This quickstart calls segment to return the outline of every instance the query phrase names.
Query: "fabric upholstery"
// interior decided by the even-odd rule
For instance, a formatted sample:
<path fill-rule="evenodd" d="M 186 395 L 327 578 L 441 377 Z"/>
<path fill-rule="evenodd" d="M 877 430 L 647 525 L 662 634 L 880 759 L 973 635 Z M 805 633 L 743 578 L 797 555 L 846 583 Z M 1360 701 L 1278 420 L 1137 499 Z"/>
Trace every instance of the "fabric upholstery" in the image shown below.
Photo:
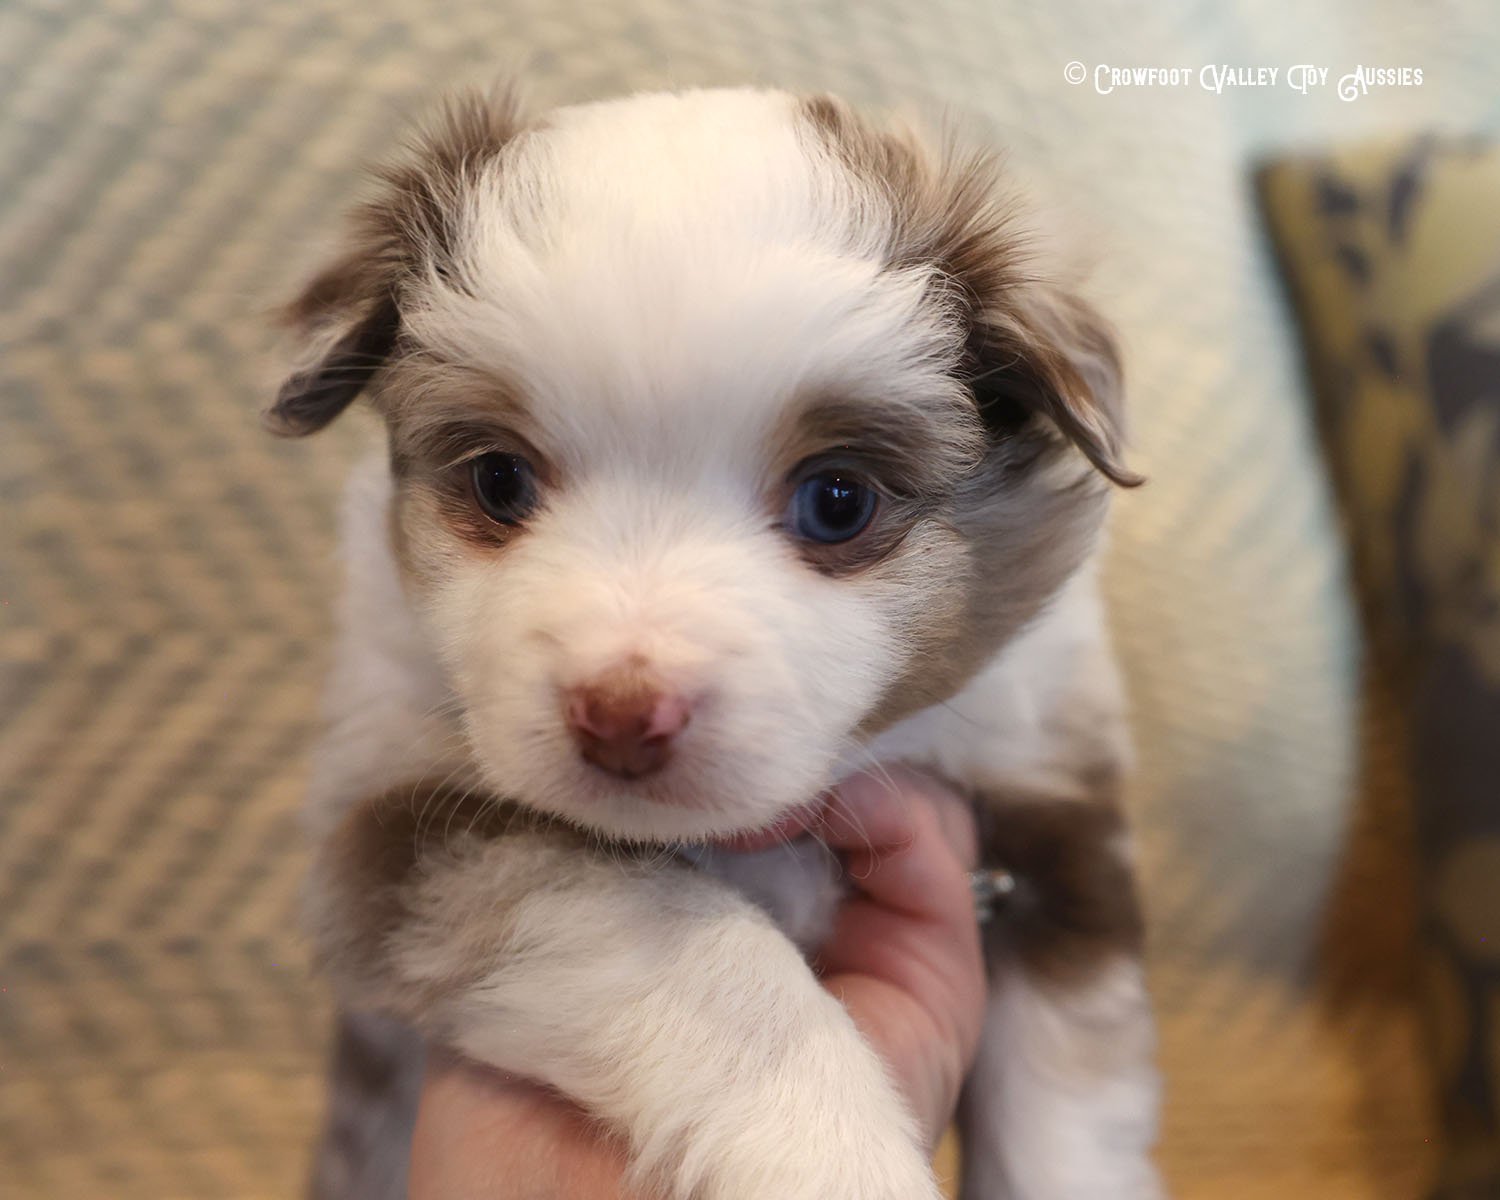
<path fill-rule="evenodd" d="M 1299 303 L 1310 358 L 1319 379 L 1327 441 L 1338 475 L 1378 638 L 1392 649 L 1409 720 L 1424 903 L 1424 967 L 1448 1147 L 1441 1197 L 1500 1195 L 1500 714 L 1500 150 L 1484 142 L 1426 139 L 1276 163 L 1261 178 L 1268 211 Z"/>

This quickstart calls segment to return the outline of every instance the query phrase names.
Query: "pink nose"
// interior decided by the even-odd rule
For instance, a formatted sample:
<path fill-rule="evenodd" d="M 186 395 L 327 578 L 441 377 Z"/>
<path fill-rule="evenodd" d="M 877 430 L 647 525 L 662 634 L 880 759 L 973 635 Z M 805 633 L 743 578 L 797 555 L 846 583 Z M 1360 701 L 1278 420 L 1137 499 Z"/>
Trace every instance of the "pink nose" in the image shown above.
<path fill-rule="evenodd" d="M 584 758 L 602 769 L 630 780 L 658 771 L 669 760 L 673 740 L 689 722 L 691 711 L 688 701 L 635 671 L 619 670 L 567 691 L 565 702 L 566 717 Z"/>

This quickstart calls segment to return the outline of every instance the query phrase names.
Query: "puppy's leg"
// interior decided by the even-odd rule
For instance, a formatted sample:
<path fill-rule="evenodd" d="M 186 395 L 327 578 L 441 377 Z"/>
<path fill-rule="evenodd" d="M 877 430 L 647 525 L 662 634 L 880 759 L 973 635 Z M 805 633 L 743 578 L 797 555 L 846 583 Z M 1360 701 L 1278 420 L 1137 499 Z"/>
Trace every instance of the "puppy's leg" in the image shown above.
<path fill-rule="evenodd" d="M 1147 1200 L 1162 1194 L 1149 1154 L 1155 1135 L 1158 1087 L 1154 1064 L 1154 1030 L 1140 962 L 1142 930 L 1122 817 L 1112 803 L 1070 800 L 1003 800 L 983 799 L 986 864 L 1011 871 L 1017 887 L 998 906 L 986 938 L 991 978 L 989 1008 L 976 1065 L 966 1085 L 960 1113 L 964 1200 Z"/>
<path fill-rule="evenodd" d="M 328 1110 L 323 1134 L 315 1156 L 310 1191 L 311 1200 L 402 1200 L 406 1195 L 409 1145 L 416 1114 L 425 1058 L 422 1041 L 410 1028 L 389 1019 L 362 1012 L 339 1012 L 328 1089 Z"/>
<path fill-rule="evenodd" d="M 309 893 L 314 931 L 343 994 L 413 1023 L 424 1034 L 482 1062 L 552 1085 L 615 1128 L 631 1147 L 633 1183 L 676 1200 L 933 1200 L 938 1194 L 916 1124 L 844 1008 L 819 986 L 796 949 L 760 910 L 722 883 L 676 861 L 608 858 L 578 836 L 499 809 L 407 790 L 398 797 L 354 810 L 324 848 Z"/>

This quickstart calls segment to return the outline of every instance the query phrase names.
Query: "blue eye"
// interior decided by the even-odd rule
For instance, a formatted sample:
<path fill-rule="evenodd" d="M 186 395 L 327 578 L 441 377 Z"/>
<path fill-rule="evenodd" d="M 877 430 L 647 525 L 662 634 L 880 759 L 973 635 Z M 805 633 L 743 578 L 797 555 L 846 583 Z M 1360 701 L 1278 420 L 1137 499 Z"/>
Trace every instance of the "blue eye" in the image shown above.
<path fill-rule="evenodd" d="M 534 472 L 527 460 L 518 455 L 493 451 L 475 458 L 471 465 L 471 482 L 476 501 L 488 517 L 497 522 L 508 525 L 516 525 L 532 512 L 537 502 L 537 490 Z"/>
<path fill-rule="evenodd" d="M 874 513 L 877 501 L 876 492 L 856 476 L 843 471 L 829 470 L 810 476 L 798 486 L 792 498 L 788 523 L 798 536 L 822 543 L 838 543 L 852 539 L 865 529 Z"/>

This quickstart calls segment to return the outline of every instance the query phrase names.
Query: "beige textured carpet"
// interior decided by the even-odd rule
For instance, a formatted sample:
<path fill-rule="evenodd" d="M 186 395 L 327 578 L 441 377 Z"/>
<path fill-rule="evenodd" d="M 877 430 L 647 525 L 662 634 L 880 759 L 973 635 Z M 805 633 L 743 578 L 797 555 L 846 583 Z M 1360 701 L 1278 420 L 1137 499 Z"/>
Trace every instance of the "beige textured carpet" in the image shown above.
<path fill-rule="evenodd" d="M 1264 27 L 1251 0 L 1215 5 L 1175 0 L 1112 17 L 1080 3 L 867 0 L 761 3 L 678 0 L 463 0 L 459 2 L 15 0 L 0 10 L 0 894 L 0 1193 L 8 1197 L 267 1197 L 293 1194 L 319 1107 L 318 1065 L 327 1010 L 295 932 L 293 892 L 303 862 L 295 822 L 328 631 L 333 506 L 342 470 L 368 432 L 347 421 L 316 443 L 277 445 L 259 434 L 254 416 L 274 380 L 261 310 L 288 290 L 348 199 L 355 164 L 388 143 L 399 116 L 442 83 L 521 63 L 546 99 L 575 99 L 643 85 L 754 80 L 839 90 L 858 102 L 952 102 L 1012 144 L 1017 168 L 1066 197 L 1099 251 L 1098 293 L 1126 335 L 1136 399 L 1139 461 L 1154 483 L 1121 505 L 1109 578 L 1143 743 L 1137 788 L 1170 1091 L 1162 1160 L 1182 1197 L 1348 1200 L 1415 1196 L 1427 1154 L 1419 1050 L 1404 991 L 1408 960 L 1396 727 L 1388 714 L 1361 718 L 1354 619 L 1291 336 L 1254 231 L 1244 167 L 1254 147 L 1427 121 L 1495 125 L 1500 32 L 1485 0 L 1445 4 L 1441 21 L 1390 3 L 1316 5 L 1293 26 Z M 1104 97 L 1062 82 L 1072 59 L 1093 63 L 1420 62 L 1432 83 L 1419 93 L 1343 105 L 1331 97 L 1139 92 Z"/>

